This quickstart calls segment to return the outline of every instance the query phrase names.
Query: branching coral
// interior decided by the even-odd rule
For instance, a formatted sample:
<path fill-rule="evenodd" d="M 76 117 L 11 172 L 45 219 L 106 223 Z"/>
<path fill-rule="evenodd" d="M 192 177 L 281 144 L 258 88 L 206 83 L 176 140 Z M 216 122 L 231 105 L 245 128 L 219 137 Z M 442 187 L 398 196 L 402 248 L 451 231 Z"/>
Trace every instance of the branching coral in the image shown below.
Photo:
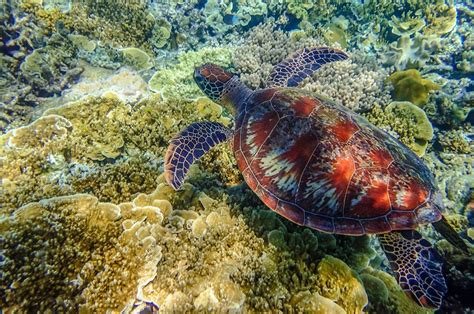
<path fill-rule="evenodd" d="M 438 142 L 441 146 L 444 152 L 451 152 L 461 154 L 469 154 L 474 152 L 474 143 L 468 137 L 468 133 L 469 131 L 467 126 L 465 130 L 461 129 L 453 129 L 448 131 L 442 132 L 438 135 Z"/>
<path fill-rule="evenodd" d="M 360 64 L 350 61 L 329 64 L 318 70 L 303 88 L 327 97 L 336 101 L 352 110 L 359 112 L 369 111 L 376 103 L 386 103 L 390 101 L 390 91 L 385 87 L 384 81 L 388 73 L 386 70 L 375 70 L 366 64 Z"/>
<path fill-rule="evenodd" d="M 233 57 L 234 66 L 241 77 L 242 81 L 252 88 L 263 87 L 267 78 L 273 67 L 294 52 L 304 47 L 311 46 L 315 46 L 320 42 L 311 38 L 304 38 L 300 41 L 292 42 L 287 33 L 276 29 L 275 21 L 271 21 L 253 28 L 243 44 L 236 48 Z"/>

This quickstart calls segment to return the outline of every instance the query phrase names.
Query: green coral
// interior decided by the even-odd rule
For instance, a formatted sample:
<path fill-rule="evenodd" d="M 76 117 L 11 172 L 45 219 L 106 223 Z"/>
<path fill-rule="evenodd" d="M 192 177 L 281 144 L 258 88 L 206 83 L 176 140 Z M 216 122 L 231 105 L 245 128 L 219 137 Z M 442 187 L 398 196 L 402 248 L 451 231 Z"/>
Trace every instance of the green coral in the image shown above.
<path fill-rule="evenodd" d="M 453 129 L 448 131 L 441 131 L 437 138 L 438 143 L 440 144 L 444 152 L 451 152 L 461 154 L 468 154 L 474 151 L 473 143 L 468 139 L 467 134 L 468 130 L 458 129 Z"/>
<path fill-rule="evenodd" d="M 94 38 L 106 43 L 126 47 L 137 47 L 152 51 L 152 46 L 148 39 L 155 29 L 155 25 L 161 25 L 149 12 L 149 8 L 146 2 L 137 1 L 125 2 L 118 6 L 115 1 L 106 1 L 86 1 L 79 4 L 74 3 L 69 10 L 63 12 L 57 8 L 47 8 L 37 3 L 30 3 L 26 2 L 22 3 L 21 8 L 24 12 L 28 13 L 35 17 L 37 21 L 43 25 L 45 32 L 53 33 L 63 29 L 74 32 L 77 34 Z"/>
<path fill-rule="evenodd" d="M 48 41 L 45 47 L 36 49 L 24 59 L 20 66 L 20 72 L 22 77 L 32 88 L 32 92 L 39 96 L 51 96 L 60 93 L 67 85 L 70 82 L 77 78 L 82 73 L 82 68 L 76 66 L 78 61 L 75 58 L 77 50 L 71 42 L 66 38 L 58 34 L 54 34 Z"/>
<path fill-rule="evenodd" d="M 456 25 L 457 17 L 457 11 L 454 5 L 450 5 L 440 2 L 426 7 L 425 14 L 427 22 L 427 27 L 422 31 L 426 34 L 433 34 L 439 36 L 444 35 L 449 33 L 453 30 Z"/>
<path fill-rule="evenodd" d="M 406 35 L 401 36 L 395 43 L 395 41 L 390 44 L 382 56 L 382 59 L 385 64 L 392 65 L 398 70 L 403 70 L 409 68 L 414 68 L 423 67 L 442 47 L 440 38 L 437 36 L 427 36 L 416 33 L 412 39 L 410 36 Z"/>
<path fill-rule="evenodd" d="M 363 283 L 365 289 L 368 295 L 369 302 L 372 303 L 380 302 L 381 303 L 388 301 L 389 292 L 384 282 L 380 279 L 374 276 L 369 274 L 364 273 L 360 275 L 360 277 Z"/>
<path fill-rule="evenodd" d="M 439 90 L 440 86 L 433 82 L 429 80 L 422 77 L 418 70 L 410 69 L 411 70 L 393 72 L 388 79 L 391 83 L 393 85 L 394 89 L 392 94 L 395 100 L 400 101 L 408 101 L 418 106 L 424 106 L 428 101 L 428 96 L 430 91 L 435 90 Z"/>
<path fill-rule="evenodd" d="M 91 40 L 88 39 L 88 37 L 81 35 L 70 34 L 69 36 L 68 34 L 68 38 L 73 44 L 76 48 L 84 50 L 88 52 L 91 52 L 95 50 L 97 45 L 95 41 Z"/>
<path fill-rule="evenodd" d="M 449 128 L 458 127 L 462 125 L 466 120 L 470 112 L 474 110 L 472 105 L 468 100 L 464 102 L 459 103 L 454 101 L 450 96 L 442 93 L 423 107 L 424 110 L 432 121 L 438 125 Z"/>
<path fill-rule="evenodd" d="M 0 166 L 4 191 L 0 196 L 3 205 L 2 209 L 8 212 L 31 201 L 60 195 L 93 191 L 103 201 L 120 202 L 139 191 L 149 191 L 155 187 L 154 181 L 159 173 L 159 157 L 164 155 L 168 140 L 186 125 L 204 118 L 195 114 L 195 103 L 190 101 L 163 102 L 158 95 L 143 99 L 132 107 L 112 95 L 107 97 L 90 97 L 49 110 L 44 116 L 27 126 L 13 130 L 0 137 L 0 152 L 5 159 Z M 33 188 L 40 185 L 41 189 Z"/>
<path fill-rule="evenodd" d="M 400 141 L 406 145 L 411 149 L 419 156 L 423 156 L 428 146 L 429 142 L 433 137 L 433 128 L 425 112 L 420 108 L 409 102 L 391 102 L 384 110 L 379 106 L 375 106 L 366 116 L 370 122 L 380 127 L 394 132 Z"/>
<path fill-rule="evenodd" d="M 198 86 L 193 83 L 193 75 L 195 67 L 210 62 L 218 64 L 224 67 L 228 67 L 231 63 L 231 57 L 232 49 L 223 47 L 219 48 L 213 48 L 207 47 L 197 51 L 190 51 L 180 54 L 177 58 L 178 62 L 176 65 L 164 68 L 159 70 L 153 75 L 149 81 L 149 87 L 152 91 L 161 93 L 166 98 L 181 98 L 192 99 L 202 94 Z"/>
<path fill-rule="evenodd" d="M 148 279 L 150 263 L 157 263 L 161 257 L 160 247 L 151 247 L 136 237 L 128 237 L 118 220 L 122 217 L 121 210 L 118 206 L 108 203 L 100 203 L 94 196 L 83 194 L 52 198 L 29 204 L 16 210 L 12 216 L 1 221 L 3 259 L 1 284 L 3 297 L 0 301 L 1 308 L 13 311 L 57 311 L 76 312 L 80 310 L 93 312 L 111 310 L 120 310 L 133 300 L 141 281 Z"/>
<path fill-rule="evenodd" d="M 391 30 L 393 34 L 400 36 L 409 36 L 423 29 L 426 24 L 424 19 L 420 17 L 415 17 L 413 18 L 407 17 L 403 20 L 395 15 L 394 14 L 388 24 L 393 28 Z"/>
<path fill-rule="evenodd" d="M 330 45 L 339 44 L 343 48 L 347 48 L 349 39 L 349 34 L 348 36 L 347 32 L 349 21 L 341 16 L 337 18 L 336 17 L 331 20 L 331 23 L 328 24 L 323 34 L 324 37 Z"/>

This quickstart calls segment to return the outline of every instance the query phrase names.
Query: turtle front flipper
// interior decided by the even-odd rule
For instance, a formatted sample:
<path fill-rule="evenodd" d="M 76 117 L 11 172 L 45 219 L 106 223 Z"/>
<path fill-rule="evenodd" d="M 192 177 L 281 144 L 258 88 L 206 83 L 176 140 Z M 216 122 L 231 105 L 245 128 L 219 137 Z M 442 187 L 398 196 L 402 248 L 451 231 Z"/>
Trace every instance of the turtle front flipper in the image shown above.
<path fill-rule="evenodd" d="M 421 234 L 413 230 L 406 231 L 392 232 L 378 235 L 383 249 L 390 263 L 392 269 L 396 274 L 397 280 L 402 289 L 422 306 L 436 309 L 441 306 L 442 300 L 447 291 L 446 283 L 442 273 L 442 260 L 440 256 L 427 240 L 422 238 Z"/>
<path fill-rule="evenodd" d="M 267 87 L 295 87 L 307 77 L 311 75 L 323 65 L 331 62 L 344 60 L 348 58 L 348 55 L 344 52 L 340 50 L 326 47 L 318 47 L 316 48 L 308 49 L 306 48 L 296 53 L 283 61 L 274 67 L 267 81 Z"/>
<path fill-rule="evenodd" d="M 186 175 L 194 161 L 198 159 L 214 146 L 232 137 L 233 131 L 219 123 L 213 122 L 198 122 L 190 125 L 171 140 L 168 147 L 164 162 L 166 182 L 176 190 L 180 189 L 184 181 Z"/>

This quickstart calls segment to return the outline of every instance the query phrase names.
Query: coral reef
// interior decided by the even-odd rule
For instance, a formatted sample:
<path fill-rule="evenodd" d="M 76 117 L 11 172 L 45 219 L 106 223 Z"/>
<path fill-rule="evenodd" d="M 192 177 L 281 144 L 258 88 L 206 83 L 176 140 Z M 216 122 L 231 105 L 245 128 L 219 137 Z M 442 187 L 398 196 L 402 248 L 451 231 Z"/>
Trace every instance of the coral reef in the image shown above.
<path fill-rule="evenodd" d="M 93 196 L 82 194 L 46 199 L 36 203 L 31 203 L 15 211 L 14 215 L 1 222 L 3 255 L 5 272 L 2 278 L 2 295 L 1 306 L 12 311 L 22 310 L 91 311 L 120 310 L 133 301 L 139 287 L 154 277 L 153 269 L 161 257 L 161 248 L 148 239 L 138 237 L 127 229 L 123 230 L 118 220 L 122 216 L 120 207 L 110 203 L 101 203 Z M 17 245 L 18 242 L 23 243 L 20 249 Z"/>
<path fill-rule="evenodd" d="M 288 309 L 296 303 L 298 307 L 308 308 L 311 299 L 312 307 L 360 312 L 367 301 L 364 289 L 356 274 L 342 261 L 328 257 L 319 262 L 316 269 L 297 258 L 298 265 L 285 253 L 279 253 L 262 241 L 244 222 L 242 217 L 231 215 L 231 209 L 224 201 L 214 200 L 187 184 L 183 193 L 174 193 L 160 178 L 157 187 L 151 194 L 138 194 L 132 201 L 119 204 L 101 203 L 94 196 L 83 194 L 52 198 L 29 204 L 15 211 L 14 215 L 0 224 L 0 229 L 4 232 L 5 282 L 18 284 L 1 284 L 9 287 L 2 302 L 9 309 L 27 309 L 33 304 L 23 302 L 32 289 L 37 290 L 35 306 L 67 310 L 77 309 L 95 311 L 130 309 L 135 303 L 152 302 L 165 311 L 200 310 L 226 311 L 252 309 L 257 310 Z M 52 229 L 58 231 L 65 238 L 57 238 L 46 247 L 40 245 L 50 238 Z M 26 242 L 20 253 L 15 243 L 24 238 L 27 232 L 33 241 Z M 49 289 L 47 282 L 58 282 L 54 290 Z M 21 261 L 30 261 L 27 266 L 15 260 L 22 255 Z M 313 293 L 297 294 L 303 287 Z M 37 272 L 40 267 L 48 267 L 48 272 Z M 55 259 L 59 253 L 62 257 L 59 262 Z M 120 259 L 121 267 L 113 266 Z M 295 281 L 295 276 L 301 277 L 301 281 Z M 251 288 L 255 293 L 249 294 Z"/>
<path fill-rule="evenodd" d="M 2 210 L 10 210 L 30 202 L 53 196 L 94 191 L 96 196 L 105 201 L 120 201 L 136 192 L 153 189 L 159 166 L 158 158 L 163 156 L 168 139 L 191 121 L 202 119 L 195 112 L 195 103 L 186 101 L 167 103 L 163 102 L 158 95 L 143 99 L 132 107 L 118 99 L 116 95 L 110 93 L 104 97 L 90 97 L 49 110 L 43 116 L 27 126 L 10 131 L 0 137 L 2 145 L 0 149 L 4 160 L 1 165 L 4 191 L 1 196 L 3 206 Z M 179 118 L 169 122 L 172 116 L 176 117 L 179 111 Z M 34 189 L 39 185 L 43 189 Z M 103 117 L 108 117 L 106 122 Z"/>
<path fill-rule="evenodd" d="M 229 144 L 218 145 L 192 166 L 183 191 L 176 192 L 163 181 L 163 157 L 170 137 L 192 122 L 210 120 L 232 127 L 232 117 L 219 105 L 203 96 L 193 80 L 193 68 L 207 62 L 217 63 L 240 75 L 243 82 L 252 88 L 262 88 L 273 66 L 301 48 L 323 45 L 342 48 L 352 56 L 348 61 L 328 64 L 301 83 L 301 87 L 334 100 L 359 113 L 403 142 L 421 157 L 434 174 L 446 209 L 446 218 L 461 235 L 473 243 L 473 196 L 472 63 L 473 57 L 472 4 L 443 1 L 372 1 L 326 0 L 323 5 L 304 0 L 252 1 L 99 1 L 7 0 L 0 8 L 0 132 L 0 173 L 2 189 L 0 196 L 0 258 L 3 270 L 0 279 L 0 307 L 2 312 L 130 312 L 137 313 L 174 312 L 431 313 L 410 300 L 391 275 L 374 236 L 349 237 L 326 234 L 298 226 L 268 209 L 244 183 Z M 448 291 L 440 311 L 471 312 L 474 308 L 470 293 L 474 282 L 472 256 L 462 255 L 428 227 L 420 230 L 444 256 Z"/>

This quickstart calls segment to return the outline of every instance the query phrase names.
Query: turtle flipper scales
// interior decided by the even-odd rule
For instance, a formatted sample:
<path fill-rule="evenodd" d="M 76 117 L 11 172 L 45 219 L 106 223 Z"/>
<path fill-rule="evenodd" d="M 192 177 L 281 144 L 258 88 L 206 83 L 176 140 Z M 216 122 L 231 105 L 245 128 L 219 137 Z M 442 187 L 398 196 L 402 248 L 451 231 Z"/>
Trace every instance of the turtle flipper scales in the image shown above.
<path fill-rule="evenodd" d="M 295 87 L 307 77 L 311 75 L 323 65 L 331 62 L 344 60 L 348 58 L 348 55 L 344 52 L 340 50 L 326 47 L 317 47 L 309 49 L 305 48 L 286 59 L 274 67 L 267 80 L 267 87 Z"/>
<path fill-rule="evenodd" d="M 378 235 L 383 249 L 390 263 L 392 269 L 396 274 L 397 280 L 402 289 L 420 305 L 424 307 L 437 309 L 441 306 L 442 300 L 447 291 L 446 283 L 442 273 L 442 259 L 429 242 L 422 238 L 421 234 L 413 230 L 393 232 Z"/>
<path fill-rule="evenodd" d="M 212 122 L 197 122 L 190 125 L 178 134 L 170 141 L 164 161 L 165 177 L 168 184 L 178 191 L 184 182 L 184 179 L 194 161 L 198 159 L 214 146 L 232 137 L 233 131 L 220 123 Z"/>

